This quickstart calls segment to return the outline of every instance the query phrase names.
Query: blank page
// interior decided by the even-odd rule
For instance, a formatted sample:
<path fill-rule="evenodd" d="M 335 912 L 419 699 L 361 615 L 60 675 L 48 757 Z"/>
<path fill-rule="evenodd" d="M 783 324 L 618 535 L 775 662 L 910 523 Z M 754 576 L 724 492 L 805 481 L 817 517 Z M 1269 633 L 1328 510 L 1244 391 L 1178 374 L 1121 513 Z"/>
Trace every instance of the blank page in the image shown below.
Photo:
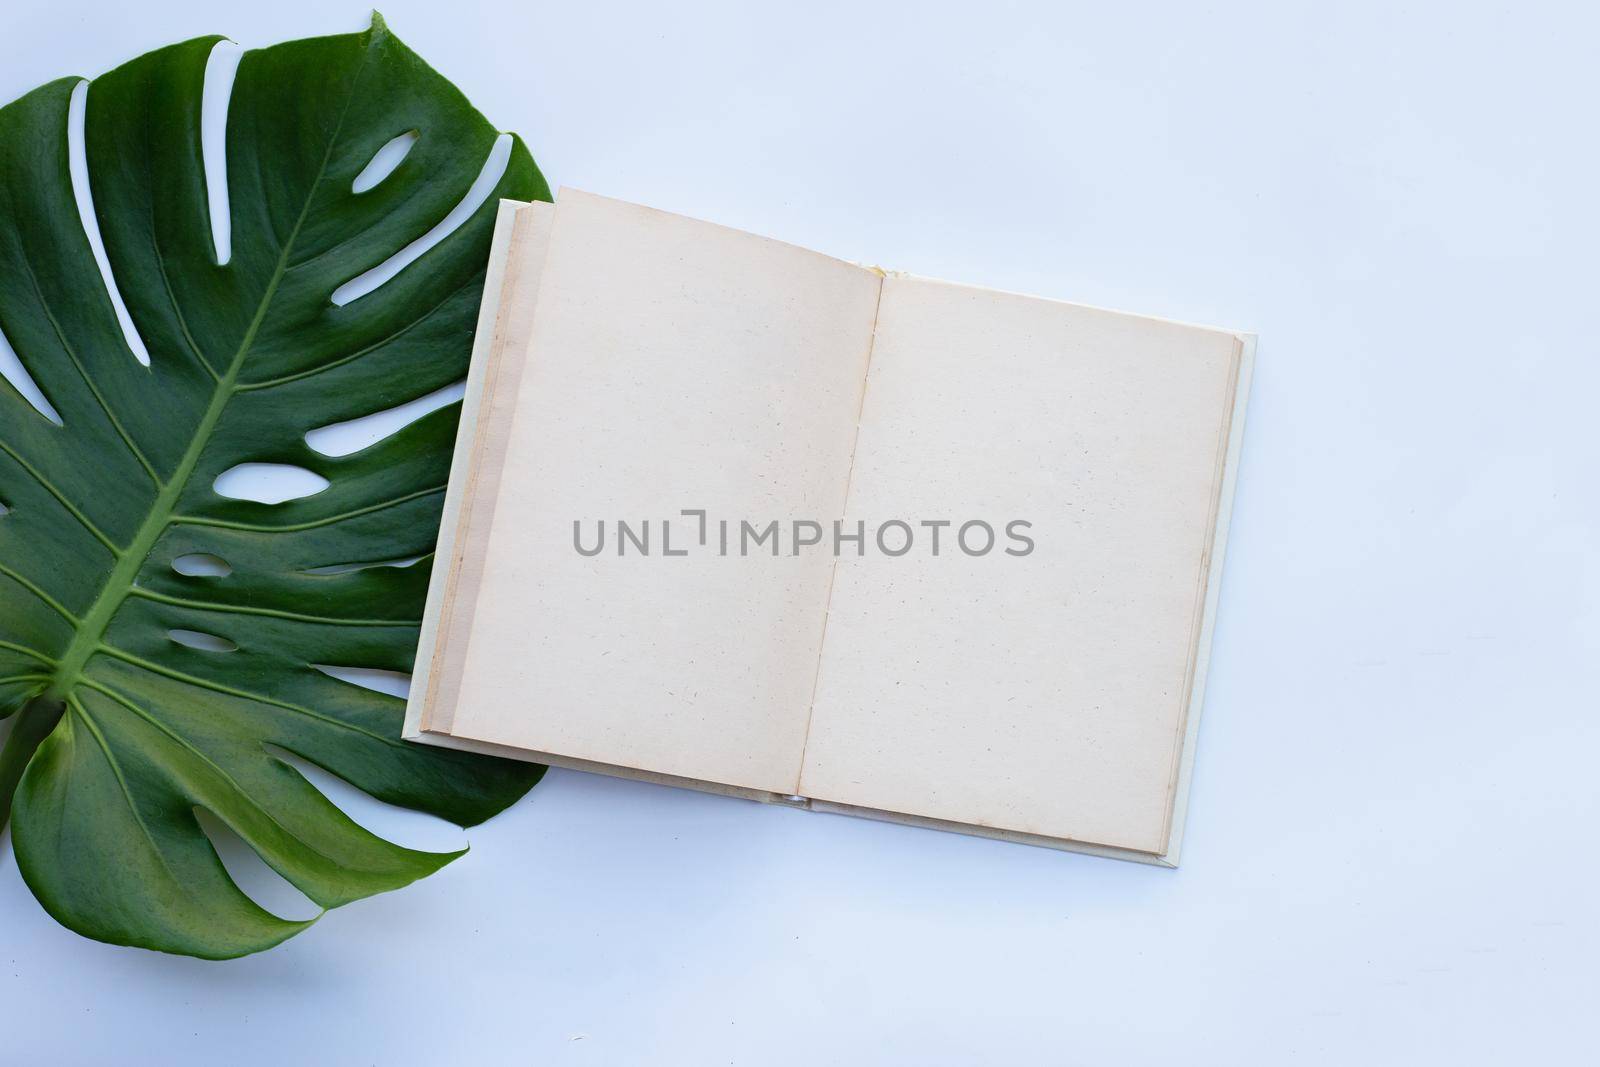
<path fill-rule="evenodd" d="M 683 557 L 663 556 L 661 521 L 689 508 L 751 521 L 840 514 L 881 278 L 864 269 L 766 238 L 565 189 L 558 200 L 478 595 L 450 734 L 544 753 L 778 793 L 794 792 L 816 671 L 832 562 L 826 554 L 725 556 L 700 548 Z M 615 522 L 652 520 L 650 553 L 617 554 Z M 603 554 L 583 557 L 573 545 L 576 520 L 588 548 L 602 519 L 609 535 Z M 670 527 L 676 547 L 699 537 L 695 519 L 685 518 Z"/>
<path fill-rule="evenodd" d="M 897 558 L 844 556 L 835 578 L 800 791 L 820 800 L 1159 854 L 1166 851 L 1241 349 L 1233 333 L 897 275 L 884 283 L 847 507 L 848 522 L 899 519 L 916 527 L 920 548 Z M 939 556 L 929 554 L 923 520 L 977 520 L 995 527 L 1000 543 L 985 556 L 967 556 L 955 542 L 956 525 L 943 530 Z M 1005 524 L 1025 519 L 1035 549 L 1026 556 L 1006 555 Z M 971 529 L 969 547 L 982 547 L 982 529 Z"/>

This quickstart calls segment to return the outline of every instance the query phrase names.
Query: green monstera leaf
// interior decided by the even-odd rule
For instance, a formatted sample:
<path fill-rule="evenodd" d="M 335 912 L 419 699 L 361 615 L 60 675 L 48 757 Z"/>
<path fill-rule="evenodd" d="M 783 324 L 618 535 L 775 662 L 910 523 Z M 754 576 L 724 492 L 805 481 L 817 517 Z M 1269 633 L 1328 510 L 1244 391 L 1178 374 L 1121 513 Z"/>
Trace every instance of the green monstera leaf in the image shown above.
<path fill-rule="evenodd" d="M 68 128 L 78 78 L 52 82 L 0 110 L 0 328 L 44 402 L 0 381 L 0 716 L 17 715 L 0 761 L 0 825 L 9 811 L 16 863 L 35 896 L 60 923 L 99 940 L 218 959 L 269 948 L 307 926 L 265 912 L 233 884 L 197 816 L 207 811 L 323 909 L 405 885 L 455 858 L 396 847 L 357 826 L 299 773 L 296 756 L 382 800 L 474 826 L 530 789 L 543 769 L 401 743 L 402 700 L 338 678 L 339 668 L 410 670 L 459 409 L 441 408 L 357 453 L 333 459 L 308 446 L 306 433 L 432 394 L 464 377 L 498 198 L 548 198 L 548 189 L 520 140 L 483 205 L 440 240 L 441 225 L 464 204 L 500 136 L 464 97 L 375 20 L 367 33 L 298 41 L 242 54 L 227 109 L 226 165 L 232 256 L 220 264 L 211 226 L 201 117 L 208 58 L 219 38 L 200 39 L 149 53 L 89 83 L 82 118 L 89 190 L 112 281 L 108 288 L 75 202 Z M 220 495 L 215 483 L 236 465 L 289 464 L 327 480 L 323 491 L 276 505 Z M 369 190 L 356 183 L 385 144 L 408 134 L 415 143 L 399 167 Z M 393 278 L 356 299 L 335 301 L 335 291 L 387 262 Z M 212 574 L 193 574 L 193 558 L 213 559 Z M 422 557 L 411 565 L 355 566 Z"/>

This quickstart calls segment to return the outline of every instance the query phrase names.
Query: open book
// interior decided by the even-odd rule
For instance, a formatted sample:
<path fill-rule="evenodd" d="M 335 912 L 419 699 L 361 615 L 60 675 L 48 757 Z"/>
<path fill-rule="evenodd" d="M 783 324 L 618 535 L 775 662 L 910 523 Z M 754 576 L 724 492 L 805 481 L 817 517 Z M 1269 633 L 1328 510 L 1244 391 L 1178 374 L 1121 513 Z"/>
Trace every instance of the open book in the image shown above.
<path fill-rule="evenodd" d="M 1247 335 L 868 269 L 774 240 L 568 189 L 553 204 L 502 204 L 409 704 L 407 738 L 760 799 L 1173 865 L 1177 859 L 1253 342 Z"/>

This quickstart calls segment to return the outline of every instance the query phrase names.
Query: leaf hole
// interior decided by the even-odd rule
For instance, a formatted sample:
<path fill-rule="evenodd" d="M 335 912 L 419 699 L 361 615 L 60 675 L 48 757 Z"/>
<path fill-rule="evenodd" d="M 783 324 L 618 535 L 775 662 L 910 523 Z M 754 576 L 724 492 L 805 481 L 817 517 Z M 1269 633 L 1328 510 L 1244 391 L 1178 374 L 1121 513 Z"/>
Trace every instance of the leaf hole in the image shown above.
<path fill-rule="evenodd" d="M 0 331 L 0 375 L 41 415 L 58 427 L 63 426 L 63 421 L 22 363 L 2 331 Z"/>
<path fill-rule="evenodd" d="M 352 183 L 352 192 L 358 195 L 370 191 L 394 173 L 409 154 L 419 138 L 419 131 L 411 130 L 394 138 L 381 147 Z"/>
<path fill-rule="evenodd" d="M 231 261 L 231 212 L 227 173 L 226 138 L 227 114 L 237 70 L 244 51 L 242 47 L 230 41 L 219 41 L 209 54 L 203 82 L 201 116 L 201 136 L 202 158 L 212 237 L 217 265 L 225 265 Z"/>
<path fill-rule="evenodd" d="M 419 398 L 386 410 L 309 431 L 305 436 L 308 445 L 321 454 L 332 457 L 345 456 L 362 450 L 394 434 L 427 414 L 461 400 L 465 391 L 464 380 Z"/>
<path fill-rule="evenodd" d="M 411 679 L 411 673 L 373 668 L 348 667 L 319 664 L 311 664 L 315 669 L 328 676 L 349 684 L 376 692 L 401 698 L 408 698 Z"/>
<path fill-rule="evenodd" d="M 278 918 L 290 921 L 304 921 L 317 918 L 324 910 L 264 861 L 241 836 L 219 818 L 204 808 L 194 808 L 194 813 L 201 830 L 210 841 L 230 879 L 238 889 L 258 905 Z"/>
<path fill-rule="evenodd" d="M 244 463 L 229 469 L 218 476 L 213 487 L 219 495 L 229 498 L 268 504 L 277 504 L 314 495 L 326 489 L 330 484 L 327 479 L 307 469 L 287 464 L 261 463 Z"/>
<path fill-rule="evenodd" d="M 488 155 L 480 172 L 461 201 L 438 223 L 421 237 L 406 246 L 385 261 L 341 285 L 331 295 L 332 304 L 343 306 L 376 290 L 446 238 L 467 221 L 488 198 L 500 181 L 509 163 L 512 141 L 510 134 L 502 134 L 497 139 Z"/>
<path fill-rule="evenodd" d="M 301 573 L 309 575 L 335 575 L 355 572 L 368 569 L 389 567 L 399 569 L 408 567 L 428 557 L 424 556 L 414 556 L 406 558 L 336 564 L 305 569 Z"/>
<path fill-rule="evenodd" d="M 232 573 L 232 567 L 221 557 L 205 553 L 192 553 L 177 557 L 171 562 L 172 570 L 181 575 L 191 577 L 226 577 Z"/>
<path fill-rule="evenodd" d="M 87 164 L 85 130 L 86 106 L 90 83 L 82 80 L 75 88 L 69 104 L 68 125 L 69 170 L 72 187 L 81 225 L 90 244 L 92 253 L 130 352 L 144 366 L 149 367 L 151 362 L 147 347 L 137 331 L 112 271 L 95 211 Z"/>
<path fill-rule="evenodd" d="M 388 841 L 412 849 L 441 852 L 457 851 L 467 845 L 463 830 L 447 820 L 427 813 L 403 808 L 377 799 L 320 766 L 274 744 L 266 743 L 262 747 L 272 755 L 295 769 L 331 803 L 364 829 Z"/>
<path fill-rule="evenodd" d="M 238 646 L 230 640 L 216 635 L 185 629 L 169 629 L 166 635 L 174 642 L 197 651 L 216 652 L 230 652 L 238 650 Z"/>

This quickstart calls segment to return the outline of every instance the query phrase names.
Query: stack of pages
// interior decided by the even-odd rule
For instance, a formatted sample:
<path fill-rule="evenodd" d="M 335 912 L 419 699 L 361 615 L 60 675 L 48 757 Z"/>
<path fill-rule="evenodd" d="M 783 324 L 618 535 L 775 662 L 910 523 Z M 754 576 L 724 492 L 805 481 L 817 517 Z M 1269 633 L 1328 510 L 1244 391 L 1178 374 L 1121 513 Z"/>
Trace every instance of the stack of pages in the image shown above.
<path fill-rule="evenodd" d="M 1179 848 L 1253 343 L 1252 336 L 864 268 L 774 240 L 570 189 L 553 204 L 502 204 L 408 711 L 406 736 L 414 740 L 791 804 L 1175 866 Z"/>

